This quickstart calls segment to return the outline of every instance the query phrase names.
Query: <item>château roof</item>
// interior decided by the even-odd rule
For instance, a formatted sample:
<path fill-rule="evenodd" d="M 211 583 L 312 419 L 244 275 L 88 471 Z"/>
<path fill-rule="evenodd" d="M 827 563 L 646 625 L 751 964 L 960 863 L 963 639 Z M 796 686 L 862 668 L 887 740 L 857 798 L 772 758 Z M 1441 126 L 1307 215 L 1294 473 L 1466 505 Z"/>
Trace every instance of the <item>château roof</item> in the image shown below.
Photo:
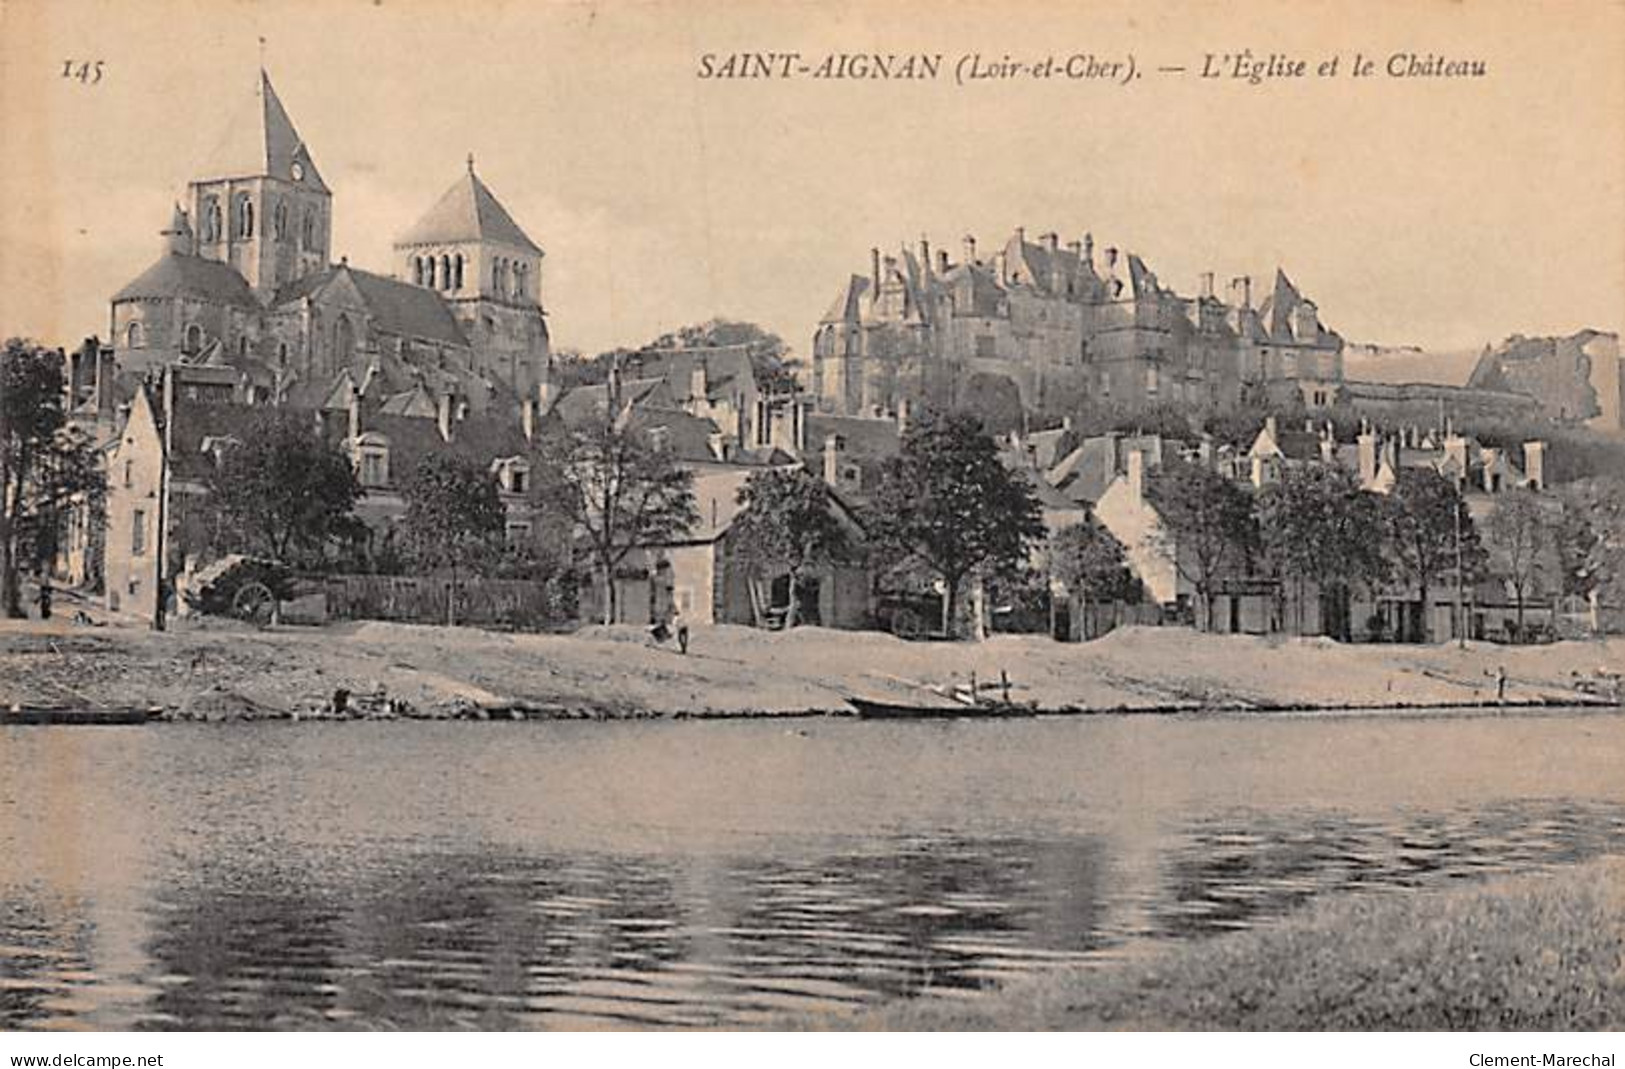
<path fill-rule="evenodd" d="M 329 191 L 322 179 L 308 150 L 276 93 L 266 72 L 260 69 L 251 98 L 243 103 L 233 117 L 203 173 L 210 179 L 268 176 L 324 192 Z M 296 179 L 293 173 L 296 162 L 302 170 L 302 178 Z"/>
<path fill-rule="evenodd" d="M 396 242 L 398 246 L 433 245 L 480 241 L 501 242 L 541 256 L 542 251 L 517 224 L 475 172 L 470 158 L 469 168 L 419 221 Z"/>
<path fill-rule="evenodd" d="M 186 297 L 245 308 L 258 308 L 258 303 L 248 284 L 236 270 L 223 263 L 185 254 L 168 253 L 114 295 L 113 303 L 129 300 Z"/>
<path fill-rule="evenodd" d="M 465 348 L 468 343 L 445 301 L 435 291 L 363 270 L 342 263 L 326 271 L 296 280 L 280 288 L 273 303 L 277 306 L 283 306 L 307 296 L 314 297 L 341 278 L 349 281 L 365 305 L 378 329 L 386 333 L 443 342 Z"/>

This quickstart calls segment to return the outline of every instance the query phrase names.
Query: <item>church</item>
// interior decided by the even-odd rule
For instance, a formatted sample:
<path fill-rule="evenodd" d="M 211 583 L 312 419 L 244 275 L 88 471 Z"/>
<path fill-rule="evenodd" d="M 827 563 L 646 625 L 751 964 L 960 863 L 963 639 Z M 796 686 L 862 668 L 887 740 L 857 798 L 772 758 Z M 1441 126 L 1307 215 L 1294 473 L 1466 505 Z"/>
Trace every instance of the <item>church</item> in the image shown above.
<path fill-rule="evenodd" d="M 436 395 L 454 395 L 475 412 L 516 409 L 521 400 L 547 394 L 550 358 L 549 333 L 540 297 L 543 253 L 475 172 L 473 156 L 442 197 L 396 239 L 391 274 L 369 272 L 330 257 L 334 195 L 265 72 L 260 69 L 251 97 L 229 125 L 218 149 L 175 208 L 156 261 L 111 298 L 113 354 L 121 371 L 137 374 L 174 363 L 234 370 L 237 401 L 318 406 L 346 371 L 357 381 L 379 378 L 386 394 L 422 388 Z"/>

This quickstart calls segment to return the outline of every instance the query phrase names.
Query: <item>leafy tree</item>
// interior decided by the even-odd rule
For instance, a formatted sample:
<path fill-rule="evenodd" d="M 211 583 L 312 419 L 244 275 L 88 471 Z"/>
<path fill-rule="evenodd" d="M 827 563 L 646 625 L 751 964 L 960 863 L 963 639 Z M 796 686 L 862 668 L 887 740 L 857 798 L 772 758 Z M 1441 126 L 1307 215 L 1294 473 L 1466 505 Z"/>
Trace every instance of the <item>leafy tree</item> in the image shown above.
<path fill-rule="evenodd" d="M 1073 610 L 1070 615 L 1075 635 L 1077 630 L 1081 607 L 1091 602 L 1137 601 L 1141 594 L 1141 584 L 1128 567 L 1124 545 L 1093 516 L 1089 515 L 1082 521 L 1064 528 L 1052 535 L 1048 554 L 1050 575 L 1065 585 Z"/>
<path fill-rule="evenodd" d="M 21 601 L 21 569 L 26 563 L 36 571 L 47 568 L 56 551 L 65 517 L 78 500 L 100 492 L 101 480 L 96 453 L 88 437 L 67 425 L 63 407 L 64 391 L 63 355 L 13 338 L 0 353 L 0 611 L 11 617 L 26 616 Z"/>
<path fill-rule="evenodd" d="M 1235 483 L 1209 468 L 1172 458 L 1147 477 L 1146 496 L 1162 520 L 1156 535 L 1180 575 L 1195 588 L 1198 602 L 1198 626 L 1205 631 L 1212 627 L 1212 598 L 1221 577 L 1247 571 L 1258 550 L 1258 532 L 1249 495 Z"/>
<path fill-rule="evenodd" d="M 735 518 L 728 536 L 752 571 L 753 605 L 765 602 L 758 591 L 761 580 L 776 573 L 788 575 L 789 604 L 785 627 L 795 627 L 798 608 L 798 587 L 806 573 L 855 557 L 856 548 L 847 528 L 833 511 L 830 494 L 824 481 L 804 468 L 766 470 L 752 474 L 736 495 L 744 510 Z"/>
<path fill-rule="evenodd" d="M 460 566 L 480 575 L 495 568 L 505 551 L 506 511 L 500 499 L 495 478 L 489 470 L 471 458 L 455 453 L 431 453 L 424 457 L 406 479 L 402 489 L 407 508 L 400 527 L 408 559 L 425 571 L 449 570 L 451 583 L 447 624 L 455 624 L 455 599 Z"/>
<path fill-rule="evenodd" d="M 635 547 L 667 543 L 683 535 L 700 520 L 694 498 L 692 472 L 678 465 L 669 452 L 656 446 L 639 427 L 609 411 L 579 425 L 554 431 L 544 450 L 564 474 L 569 490 L 563 502 L 588 546 L 602 588 L 604 623 L 613 623 L 618 613 L 615 570 Z"/>
<path fill-rule="evenodd" d="M 1517 634 L 1523 636 L 1526 602 L 1541 586 L 1553 580 L 1559 565 L 1556 556 L 1556 514 L 1549 512 L 1536 492 L 1526 489 L 1516 489 L 1498 496 L 1494 510 L 1486 520 L 1484 534 L 1512 590 L 1515 604 Z"/>
<path fill-rule="evenodd" d="M 1305 592 L 1311 585 L 1321 594 L 1337 596 L 1346 607 L 1348 589 L 1358 584 L 1371 589 L 1384 579 L 1387 567 L 1381 551 L 1381 507 L 1376 496 L 1362 491 L 1355 476 L 1345 469 L 1317 464 L 1287 468 L 1280 479 L 1261 490 L 1255 505 L 1264 557 L 1284 585 L 1293 587 L 1299 630 L 1304 629 Z M 1346 617 L 1341 612 L 1328 629 L 1347 640 Z"/>
<path fill-rule="evenodd" d="M 1625 601 L 1625 478 L 1585 479 L 1564 487 L 1562 494 L 1563 509 L 1556 533 L 1556 546 L 1564 594 L 1590 599 L 1594 607 L 1600 602 L 1615 604 Z M 1593 616 L 1593 628 L 1600 626 L 1600 620 Z"/>
<path fill-rule="evenodd" d="M 335 542 L 354 538 L 362 528 L 353 511 L 363 492 L 347 455 L 320 438 L 307 419 L 272 411 L 249 420 L 240 443 L 225 451 L 207 479 L 206 511 L 212 516 L 214 548 L 224 552 L 239 552 L 297 565 L 319 565 Z"/>
<path fill-rule="evenodd" d="M 874 541 L 897 562 L 919 561 L 944 582 L 943 630 L 952 633 L 961 585 L 971 574 L 1018 570 L 1025 561 L 1029 547 L 1044 537 L 1040 507 L 1028 482 L 1001 464 L 996 445 L 973 413 L 958 411 L 941 414 L 928 412 L 907 428 L 898 455 L 887 460 L 869 513 Z"/>
<path fill-rule="evenodd" d="M 1418 590 L 1422 611 L 1421 640 L 1430 641 L 1431 621 L 1429 594 L 1434 584 L 1444 576 L 1454 574 L 1459 564 L 1463 583 L 1475 576 L 1485 559 L 1479 536 L 1463 497 L 1449 480 L 1429 468 L 1402 468 L 1383 509 L 1384 551 L 1400 576 Z"/>

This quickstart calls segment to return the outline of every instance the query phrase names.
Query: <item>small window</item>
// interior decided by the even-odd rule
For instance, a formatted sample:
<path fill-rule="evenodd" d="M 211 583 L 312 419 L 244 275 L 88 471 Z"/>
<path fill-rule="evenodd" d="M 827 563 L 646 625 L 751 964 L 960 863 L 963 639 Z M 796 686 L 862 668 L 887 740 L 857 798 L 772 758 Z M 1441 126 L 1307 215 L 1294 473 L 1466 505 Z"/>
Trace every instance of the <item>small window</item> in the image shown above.
<path fill-rule="evenodd" d="M 144 347 L 144 334 L 141 324 L 137 322 L 131 322 L 127 329 L 126 344 L 127 348 L 135 349 Z"/>
<path fill-rule="evenodd" d="M 440 281 L 440 289 L 449 291 L 452 287 L 452 262 L 449 255 L 442 254 L 439 265 Z"/>
<path fill-rule="evenodd" d="M 242 239 L 252 238 L 254 234 L 254 204 L 247 193 L 238 194 L 235 214 L 237 231 L 237 236 Z"/>
<path fill-rule="evenodd" d="M 240 357 L 248 357 L 250 350 L 250 341 L 247 335 L 240 337 L 238 349 Z"/>
<path fill-rule="evenodd" d="M 146 512 L 140 509 L 135 509 L 132 515 L 131 553 L 135 556 L 141 556 L 145 554 L 147 545 Z"/>
<path fill-rule="evenodd" d="M 519 543 L 529 539 L 532 531 L 532 524 L 528 521 L 509 521 L 506 526 L 506 540 L 511 545 Z"/>
<path fill-rule="evenodd" d="M 388 477 L 387 452 L 381 449 L 374 448 L 363 450 L 361 458 L 360 480 L 363 486 L 376 487 L 387 485 Z"/>
<path fill-rule="evenodd" d="M 516 467 L 511 469 L 509 473 L 510 491 L 517 494 L 525 493 L 527 484 L 527 470 Z"/>
<path fill-rule="evenodd" d="M 462 290 L 464 282 L 464 257 L 459 252 L 456 256 L 453 262 L 453 275 L 452 288 L 456 290 Z"/>
<path fill-rule="evenodd" d="M 288 211 L 286 203 L 279 199 L 275 204 L 273 211 L 273 236 L 278 240 L 284 239 L 286 235 L 288 216 Z"/>
<path fill-rule="evenodd" d="M 129 488 L 133 486 L 133 460 L 127 458 L 124 463 L 123 476 L 123 486 Z"/>
<path fill-rule="evenodd" d="M 278 344 L 277 353 L 277 362 L 279 367 L 285 367 L 287 362 L 288 354 L 288 346 L 286 342 L 282 342 Z"/>
<path fill-rule="evenodd" d="M 184 338 L 184 350 L 189 353 L 197 353 L 202 347 L 202 332 L 200 326 L 196 324 L 191 324 L 186 327 Z"/>
<path fill-rule="evenodd" d="M 307 208 L 303 215 L 302 226 L 302 246 L 307 250 L 313 250 L 317 248 L 316 229 L 317 225 L 314 212 Z"/>

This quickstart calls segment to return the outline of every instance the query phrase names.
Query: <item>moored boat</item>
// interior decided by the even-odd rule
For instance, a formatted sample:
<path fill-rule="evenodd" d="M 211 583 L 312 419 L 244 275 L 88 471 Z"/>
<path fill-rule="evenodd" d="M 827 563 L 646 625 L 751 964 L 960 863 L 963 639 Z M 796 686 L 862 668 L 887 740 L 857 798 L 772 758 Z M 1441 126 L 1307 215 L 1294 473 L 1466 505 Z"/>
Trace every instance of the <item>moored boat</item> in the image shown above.
<path fill-rule="evenodd" d="M 0 709 L 0 726 L 23 725 L 131 725 L 144 724 L 156 719 L 163 713 L 158 707 L 89 708 L 57 706 L 27 706 L 19 704 Z"/>
<path fill-rule="evenodd" d="M 858 717 L 864 719 L 983 719 L 1034 716 L 1039 711 L 1031 705 L 1010 702 L 946 703 L 929 705 L 889 702 L 852 696 L 848 696 L 846 700 L 856 711 Z"/>

